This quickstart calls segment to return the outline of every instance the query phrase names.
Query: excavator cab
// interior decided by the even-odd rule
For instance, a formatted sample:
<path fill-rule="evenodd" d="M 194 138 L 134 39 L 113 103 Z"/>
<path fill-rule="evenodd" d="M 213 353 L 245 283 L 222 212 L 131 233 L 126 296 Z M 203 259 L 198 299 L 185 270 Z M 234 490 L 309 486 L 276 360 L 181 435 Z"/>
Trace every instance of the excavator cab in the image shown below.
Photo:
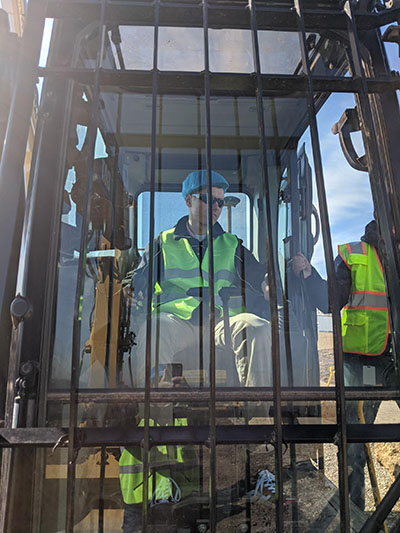
<path fill-rule="evenodd" d="M 385 464 L 385 445 L 396 451 L 399 417 L 398 341 L 400 300 L 398 231 L 400 227 L 398 151 L 396 147 L 399 131 L 398 80 L 390 63 L 396 59 L 396 22 L 400 8 L 396 2 L 256 1 L 132 1 L 30 0 L 0 171 L 7 234 L 4 243 L 1 326 L 10 332 L 3 342 L 4 427 L 0 428 L 2 453 L 0 518 L 3 530 L 49 533 L 83 531 L 156 531 L 377 531 L 385 519 L 388 530 L 397 531 L 399 517 L 395 502 L 399 494 L 396 466 Z M 207 175 L 206 193 L 211 196 L 212 172 L 218 172 L 229 184 L 218 221 L 223 231 L 235 236 L 264 274 L 254 287 L 254 274 L 242 256 L 238 283 L 232 290 L 210 291 L 218 279 L 210 257 L 205 278 L 187 294 L 201 303 L 196 335 L 183 352 L 165 361 L 166 338 L 154 308 L 163 264 L 158 235 L 174 227 L 188 213 L 181 185 L 190 172 L 203 170 Z M 350 387 L 345 384 L 339 299 L 334 264 L 338 244 L 360 240 L 365 225 L 374 216 L 379 225 L 390 322 L 390 356 L 383 380 Z M 241 362 L 230 332 L 228 308 L 236 297 L 269 331 L 265 352 L 257 354 L 269 379 L 261 382 L 250 361 Z M 363 510 L 350 498 L 347 446 L 361 442 L 384 465 L 374 469 L 374 459 L 367 460 L 371 483 Z M 40 96 L 28 190 L 23 193 L 23 130 L 20 114 L 31 105 L 38 76 Z M 345 418 L 350 402 L 380 402 L 378 417 L 373 421 Z M 312 266 L 311 275 L 295 270 L 296 257 Z M 146 281 L 135 285 L 135 273 L 147 262 Z M 244 365 L 254 375 L 245 383 L 239 372 Z M 212 251 L 212 225 L 209 217 L 206 243 Z M 127 289 L 135 293 L 135 305 L 130 305 Z M 7 299 L 14 272 L 13 298 Z"/>

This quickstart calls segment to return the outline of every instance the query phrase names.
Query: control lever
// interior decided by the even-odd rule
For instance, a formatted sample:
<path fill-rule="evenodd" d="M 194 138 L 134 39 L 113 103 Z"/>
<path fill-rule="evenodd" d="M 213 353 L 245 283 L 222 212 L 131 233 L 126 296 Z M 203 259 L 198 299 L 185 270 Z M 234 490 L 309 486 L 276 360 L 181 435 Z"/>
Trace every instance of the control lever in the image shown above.
<path fill-rule="evenodd" d="M 367 172 L 368 168 L 366 162 L 366 155 L 358 156 L 353 144 L 351 137 L 351 132 L 360 131 L 360 126 L 358 117 L 357 108 L 346 109 L 339 120 L 332 127 L 332 132 L 334 135 L 339 134 L 340 144 L 345 157 L 350 166 L 356 170 Z"/>

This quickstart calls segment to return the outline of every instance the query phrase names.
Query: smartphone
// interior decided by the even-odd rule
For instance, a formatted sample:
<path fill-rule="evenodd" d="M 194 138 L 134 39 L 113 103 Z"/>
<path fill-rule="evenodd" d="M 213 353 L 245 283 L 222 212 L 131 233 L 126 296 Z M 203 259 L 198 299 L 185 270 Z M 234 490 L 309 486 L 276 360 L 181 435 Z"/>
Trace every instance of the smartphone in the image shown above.
<path fill-rule="evenodd" d="M 167 380 L 171 379 L 175 377 L 179 377 L 183 375 L 183 363 L 167 363 L 165 366 L 165 375 Z"/>

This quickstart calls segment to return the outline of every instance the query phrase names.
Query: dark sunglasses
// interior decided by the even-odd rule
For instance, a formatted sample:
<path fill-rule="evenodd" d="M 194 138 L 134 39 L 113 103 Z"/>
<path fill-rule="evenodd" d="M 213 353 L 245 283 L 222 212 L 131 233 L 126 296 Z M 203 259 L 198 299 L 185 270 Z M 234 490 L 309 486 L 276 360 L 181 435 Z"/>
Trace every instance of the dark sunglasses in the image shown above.
<path fill-rule="evenodd" d="M 191 196 L 193 196 L 196 198 L 200 199 L 203 203 L 207 203 L 208 201 L 208 194 L 206 193 L 192 193 Z M 220 199 L 215 197 L 212 197 L 212 206 L 215 202 L 217 204 L 219 208 L 222 208 L 224 205 L 224 199 Z"/>

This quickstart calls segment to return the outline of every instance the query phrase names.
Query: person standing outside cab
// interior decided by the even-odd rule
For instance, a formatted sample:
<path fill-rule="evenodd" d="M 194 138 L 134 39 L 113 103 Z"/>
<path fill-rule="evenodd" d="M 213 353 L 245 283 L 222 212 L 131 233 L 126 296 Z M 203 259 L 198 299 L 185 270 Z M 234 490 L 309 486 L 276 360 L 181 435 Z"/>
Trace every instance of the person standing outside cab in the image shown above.
<path fill-rule="evenodd" d="M 388 375 L 392 368 L 389 315 L 385 281 L 380 256 L 380 239 L 377 222 L 373 220 L 365 227 L 365 233 L 360 241 L 339 245 L 336 266 L 339 300 L 342 311 L 342 332 L 344 359 L 344 377 L 346 386 L 364 386 L 385 385 L 392 376 Z M 348 447 L 348 463 L 351 470 L 349 481 L 350 498 L 360 509 L 365 510 L 365 480 L 364 469 L 366 462 L 365 447 L 363 443 L 350 443 Z M 368 400 L 364 402 L 346 402 L 346 417 L 348 423 L 360 423 L 363 417 L 368 425 L 374 423 L 380 404 L 380 400 Z"/>
<path fill-rule="evenodd" d="M 372 220 L 365 228 L 365 233 L 359 241 L 338 245 L 338 254 L 335 260 L 336 286 L 340 309 L 342 309 L 341 323 L 344 361 L 344 386 L 371 386 L 388 384 L 389 374 L 392 367 L 389 316 L 385 281 L 380 256 L 380 238 L 376 221 Z M 363 443 L 349 443 L 348 448 L 348 463 L 350 470 L 349 482 L 350 498 L 362 511 L 365 507 L 365 480 L 364 469 L 366 462 L 365 448 Z M 380 404 L 380 400 L 368 400 L 362 403 L 355 401 L 346 401 L 346 423 L 359 423 L 363 417 L 366 424 L 372 424 L 375 420 Z M 321 284 L 321 278 L 316 285 L 311 274 L 314 270 L 304 256 L 297 259 L 296 270 L 303 271 L 307 290 L 312 294 L 318 291 L 321 304 L 325 299 L 325 304 L 318 307 L 324 312 L 329 312 L 327 284 L 324 280 L 325 288 Z"/>
<path fill-rule="evenodd" d="M 185 371 L 197 371 L 199 377 L 195 386 L 199 386 L 200 351 L 203 359 L 202 366 L 207 371 L 209 367 L 209 327 L 207 295 L 209 285 L 207 223 L 209 197 L 207 193 L 207 171 L 201 170 L 189 173 L 182 185 L 182 194 L 188 210 L 188 215 L 180 219 L 174 227 L 160 233 L 153 243 L 154 282 L 148 288 L 149 248 L 145 250 L 139 265 L 133 273 L 130 285 L 124 292 L 128 305 L 140 306 L 148 290 L 152 299 L 151 377 L 156 386 L 187 386 Z M 229 324 L 231 332 L 233 367 L 242 386 L 270 386 L 272 382 L 271 361 L 271 337 L 270 322 L 245 310 L 254 295 L 265 301 L 268 297 L 265 269 L 243 245 L 238 237 L 224 230 L 218 222 L 224 203 L 224 194 L 230 185 L 221 174 L 211 171 L 212 228 L 210 233 L 213 240 L 215 304 L 216 317 L 215 336 L 215 347 L 225 347 L 223 318 L 219 290 L 224 287 L 240 288 L 239 295 L 229 299 Z M 152 447 L 153 461 L 159 465 L 156 472 L 149 475 L 149 501 L 153 504 L 176 502 L 199 491 L 195 458 L 189 446 L 167 447 Z M 141 505 L 143 501 L 143 474 L 141 449 L 124 449 L 119 461 L 121 490 L 124 502 L 124 533 L 141 532 Z M 137 344 L 133 367 L 134 386 L 144 387 L 145 378 L 146 322 L 138 330 L 136 340 Z M 169 409 L 165 408 L 150 421 L 150 425 L 187 425 L 187 419 L 165 419 Z M 274 492 L 274 476 L 268 471 L 262 471 L 262 480 L 270 492 Z M 174 362 L 181 366 L 182 375 L 167 375 L 167 367 Z M 202 288 L 202 294 L 189 295 L 188 290 Z M 155 381 L 157 356 L 160 381 Z M 224 360 L 223 368 L 229 368 L 229 362 Z"/>

